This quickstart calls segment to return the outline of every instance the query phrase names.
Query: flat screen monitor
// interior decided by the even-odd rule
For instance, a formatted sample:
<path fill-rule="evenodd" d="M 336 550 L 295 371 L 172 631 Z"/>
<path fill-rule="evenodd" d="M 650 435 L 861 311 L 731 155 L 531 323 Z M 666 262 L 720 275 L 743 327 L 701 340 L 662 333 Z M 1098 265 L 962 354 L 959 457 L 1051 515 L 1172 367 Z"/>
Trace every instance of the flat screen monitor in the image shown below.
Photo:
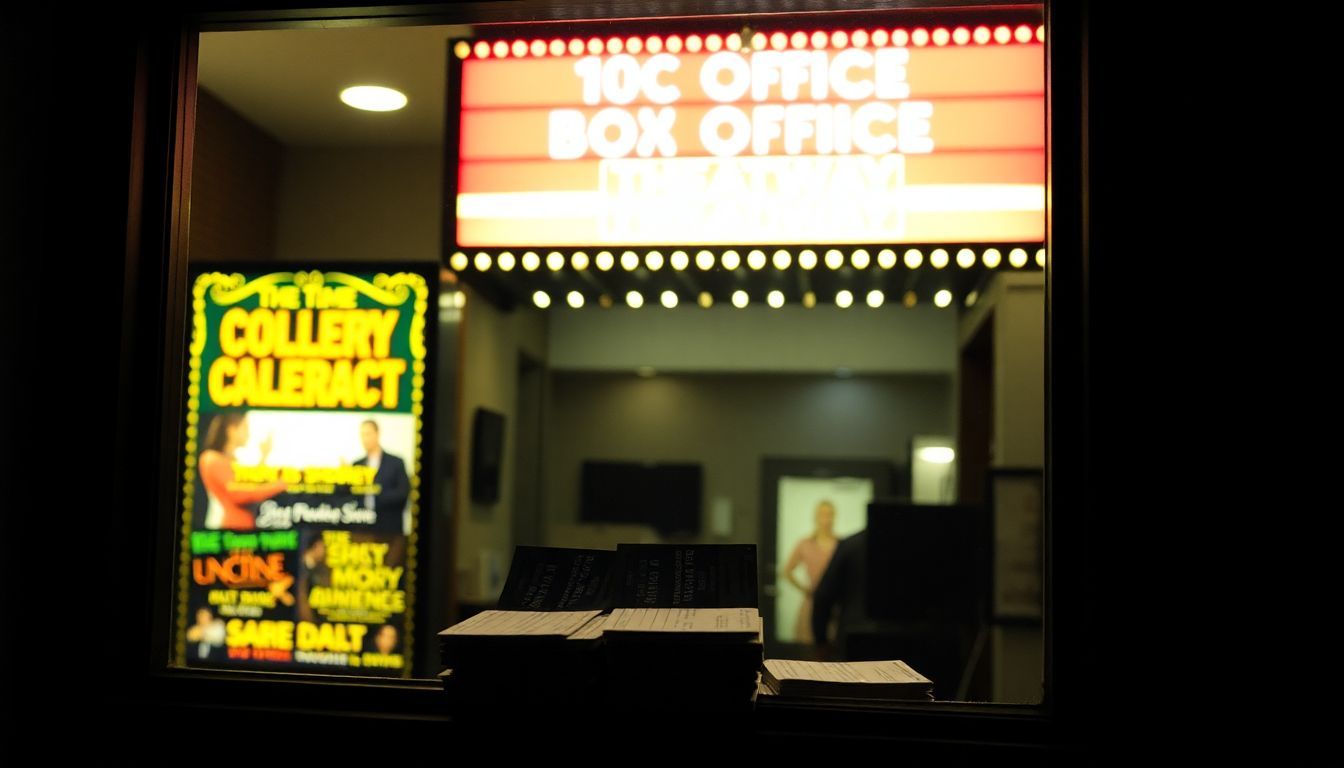
<path fill-rule="evenodd" d="M 896 621 L 977 624 L 985 618 L 990 578 L 990 559 L 988 513 L 984 507 L 964 505 L 923 505 L 878 500 L 868 505 L 866 607 L 871 618 Z"/>
<path fill-rule="evenodd" d="M 702 467 L 698 464 L 667 463 L 649 464 L 634 462 L 587 461 L 582 464 L 580 512 L 580 521 L 587 522 L 627 523 L 650 525 L 662 535 L 693 534 L 700 530 L 703 483 Z"/>

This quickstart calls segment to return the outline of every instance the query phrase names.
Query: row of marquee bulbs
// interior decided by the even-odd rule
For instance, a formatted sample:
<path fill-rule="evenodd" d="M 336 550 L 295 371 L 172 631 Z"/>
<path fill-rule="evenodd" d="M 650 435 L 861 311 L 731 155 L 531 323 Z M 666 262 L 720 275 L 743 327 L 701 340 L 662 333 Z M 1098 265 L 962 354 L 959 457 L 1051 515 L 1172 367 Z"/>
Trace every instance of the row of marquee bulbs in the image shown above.
<path fill-rule="evenodd" d="M 459 273 L 473 267 L 482 273 L 495 267 L 507 273 L 519 265 L 528 272 L 540 269 L 542 261 L 537 252 L 527 251 L 519 259 L 506 250 L 493 259 L 488 253 L 480 252 L 470 259 L 465 252 L 457 251 L 449 258 L 449 266 Z M 984 250 L 978 258 L 971 248 L 962 248 L 954 255 L 958 266 L 969 269 L 979 261 L 989 268 L 998 268 L 1004 259 L 1001 250 L 991 247 Z M 837 270 L 845 265 L 845 255 L 837 249 L 827 250 L 821 260 L 811 248 L 798 253 L 797 264 L 804 270 L 814 269 L 822 260 L 828 269 Z M 609 271 L 616 265 L 616 257 L 609 251 L 599 251 L 590 262 L 600 271 Z M 692 259 L 684 250 L 672 251 L 666 262 L 676 271 L 687 270 Z M 851 253 L 849 260 L 855 269 L 867 269 L 875 260 L 866 249 L 857 249 Z M 877 254 L 875 261 L 882 269 L 893 269 L 899 261 L 893 249 L 881 249 Z M 920 249 L 912 248 L 905 250 L 902 261 L 908 269 L 915 269 L 922 265 L 925 257 Z M 712 252 L 702 249 L 694 257 L 695 264 L 702 272 L 714 269 L 716 258 Z M 932 251 L 928 258 L 930 265 L 937 269 L 947 267 L 952 258 L 946 249 L 939 248 Z M 1026 250 L 1020 247 L 1009 250 L 1007 261 L 1013 268 L 1023 268 L 1030 259 Z M 789 250 L 780 249 L 775 251 L 770 261 L 776 269 L 785 270 L 794 262 Z M 747 253 L 746 264 L 752 270 L 761 270 L 766 266 L 767 258 L 763 250 L 753 250 Z M 641 263 L 653 272 L 663 268 L 665 260 L 661 252 L 655 250 L 647 253 Z M 743 260 L 735 250 L 727 250 L 718 261 L 724 269 L 734 270 L 741 266 Z M 620 257 L 620 266 L 628 272 L 640 268 L 641 258 L 633 251 L 624 251 Z M 551 271 L 559 271 L 567 265 L 565 255 L 554 250 L 546 256 L 545 263 Z M 577 271 L 586 270 L 590 264 L 588 254 L 577 250 L 569 259 L 570 266 Z M 1040 248 L 1034 253 L 1037 266 L 1044 268 L 1046 261 L 1045 248 Z"/>
<path fill-rule="evenodd" d="M 768 34 L 756 31 L 745 41 L 740 33 L 678 36 L 674 34 L 663 37 L 658 35 L 580 39 L 485 40 L 456 42 L 453 49 L 457 58 L 514 58 L 554 56 L 570 56 L 631 53 L 687 53 L 749 50 L 819 49 L 852 47 L 917 46 L 976 45 L 1045 42 L 1045 25 L 1019 24 L 1015 27 L 1007 25 L 967 27 L 896 29 L 814 31 L 810 33 L 800 30 L 789 33 L 778 31 Z"/>
<path fill-rule="evenodd" d="M 853 305 L 856 296 L 848 289 L 836 292 L 834 304 L 843 310 Z M 873 289 L 866 294 L 865 301 L 869 307 L 880 308 L 885 302 L 885 295 L 882 290 Z M 660 303 L 666 308 L 671 309 L 677 307 L 680 299 L 676 291 L 666 290 L 660 294 Z M 532 296 L 534 305 L 541 309 L 549 308 L 553 302 L 549 292 L 538 290 Z M 633 309 L 640 309 L 646 303 L 643 294 L 632 289 L 626 295 L 626 304 Z M 938 308 L 946 308 L 952 303 L 952 294 L 948 289 L 936 291 L 933 301 Z M 748 293 L 743 290 L 735 290 L 731 296 L 731 302 L 735 308 L 744 308 L 751 302 Z M 579 291 L 570 291 L 565 298 L 569 306 L 577 310 L 585 305 L 585 296 Z M 781 308 L 785 303 L 784 294 L 778 290 L 771 290 L 766 297 L 766 303 L 773 308 Z M 697 302 L 703 309 L 713 306 L 713 296 L 708 292 L 700 292 Z M 802 305 L 809 309 L 815 307 L 817 302 L 816 293 L 809 291 L 803 295 Z M 913 307 L 918 301 L 913 291 L 907 291 L 901 302 L 908 307 Z M 973 306 L 979 294 L 973 291 L 966 296 L 966 306 Z M 607 301 L 603 306 L 610 306 L 610 299 L 604 296 Z"/>

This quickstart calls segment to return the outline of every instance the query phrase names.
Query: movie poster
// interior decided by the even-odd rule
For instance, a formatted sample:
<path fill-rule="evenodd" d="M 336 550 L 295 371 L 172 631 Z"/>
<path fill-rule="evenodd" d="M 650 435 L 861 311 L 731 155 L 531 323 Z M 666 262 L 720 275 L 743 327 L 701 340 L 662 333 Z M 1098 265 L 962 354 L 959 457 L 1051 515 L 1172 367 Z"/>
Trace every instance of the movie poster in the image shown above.
<path fill-rule="evenodd" d="M 185 431 L 176 653 L 180 665 L 407 677 L 411 674 L 416 551 L 423 468 L 426 378 L 430 367 L 427 321 L 434 274 L 421 271 L 243 271 L 233 266 L 214 271 L 207 268 L 193 277 Z"/>

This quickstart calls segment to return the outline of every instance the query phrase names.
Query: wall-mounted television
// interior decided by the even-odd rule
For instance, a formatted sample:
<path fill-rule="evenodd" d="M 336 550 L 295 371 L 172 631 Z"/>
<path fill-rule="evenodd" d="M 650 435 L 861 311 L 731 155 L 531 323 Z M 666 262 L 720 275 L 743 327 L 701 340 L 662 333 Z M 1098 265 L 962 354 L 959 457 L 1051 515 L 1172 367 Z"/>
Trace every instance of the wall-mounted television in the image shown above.
<path fill-rule="evenodd" d="M 703 489 L 703 470 L 701 465 L 688 463 L 651 463 L 600 461 L 585 461 L 582 465 L 580 511 L 580 521 L 585 522 L 628 523 L 649 525 L 661 535 L 697 534 L 700 530 Z"/>

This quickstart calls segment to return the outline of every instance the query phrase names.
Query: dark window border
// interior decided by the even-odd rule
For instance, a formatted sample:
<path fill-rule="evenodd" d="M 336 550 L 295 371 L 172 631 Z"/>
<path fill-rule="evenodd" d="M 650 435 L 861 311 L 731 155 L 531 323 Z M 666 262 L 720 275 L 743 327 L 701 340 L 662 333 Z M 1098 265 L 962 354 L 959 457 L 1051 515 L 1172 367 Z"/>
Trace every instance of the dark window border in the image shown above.
<path fill-rule="evenodd" d="M 148 555 L 145 610 L 127 619 L 125 644 L 127 679 L 147 711 L 176 711 L 182 724 L 199 723 L 201 709 L 232 713 L 246 721 L 274 715 L 388 718 L 406 723 L 441 723 L 449 719 L 434 681 L 346 682 L 323 676 L 189 671 L 168 668 L 173 559 L 159 556 L 173 547 L 183 314 L 186 288 L 187 212 L 195 96 L 195 49 L 197 30 L 323 26 L 341 22 L 387 25 L 434 23 L 502 23 L 521 21 L 842 10 L 853 7 L 835 0 L 784 5 L 762 2 L 591 3 L 526 0 L 339 10 L 318 8 L 244 12 L 216 7 L 190 15 L 149 17 L 134 35 L 135 60 L 126 100 L 131 116 L 115 471 L 121 479 L 116 501 L 122 509 L 154 509 L 157 513 L 127 516 L 125 536 Z M 1040 707 L 954 704 L 900 708 L 767 707 L 757 714 L 757 733 L 802 737 L 880 737 L 932 744 L 942 742 L 1043 747 L 1078 742 L 1087 723 L 1089 632 L 1094 630 L 1086 599 L 1095 577 L 1086 562 L 1093 504 L 1086 482 L 1091 468 L 1088 320 L 1090 233 L 1087 222 L 1090 185 L 1087 111 L 1089 4 L 1046 2 L 1049 166 L 1047 212 L 1051 269 L 1047 274 L 1047 381 L 1045 701 Z M 932 2 L 920 7 L 978 6 L 969 2 Z M 909 8 L 910 2 L 882 2 L 871 9 Z"/>

